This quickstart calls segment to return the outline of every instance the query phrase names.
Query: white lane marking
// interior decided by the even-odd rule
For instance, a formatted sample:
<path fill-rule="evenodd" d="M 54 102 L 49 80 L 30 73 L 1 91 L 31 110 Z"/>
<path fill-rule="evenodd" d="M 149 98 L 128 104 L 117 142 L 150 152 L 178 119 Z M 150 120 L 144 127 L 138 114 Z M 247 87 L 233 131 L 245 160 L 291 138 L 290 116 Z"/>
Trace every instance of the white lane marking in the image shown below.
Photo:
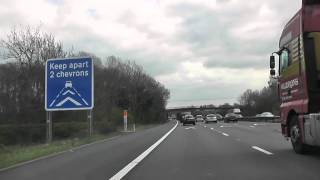
<path fill-rule="evenodd" d="M 222 133 L 222 135 L 226 136 L 230 136 L 228 134 L 224 133 Z"/>
<path fill-rule="evenodd" d="M 222 128 L 227 127 L 225 128 L 233 127 L 235 126 L 226 125 L 224 126 L 219 126 Z"/>
<path fill-rule="evenodd" d="M 250 126 L 248 127 L 254 128 L 254 126 Z"/>
<path fill-rule="evenodd" d="M 252 125 L 257 126 L 263 126 L 268 124 L 262 123 L 256 123 Z"/>
<path fill-rule="evenodd" d="M 256 146 L 252 146 L 252 148 L 259 151 L 264 153 L 268 155 L 272 155 L 274 154 L 270 152 L 261 148 Z"/>
<path fill-rule="evenodd" d="M 206 128 L 208 126 L 203 126 Z"/>
<path fill-rule="evenodd" d="M 185 128 L 186 130 L 191 129 L 195 129 L 195 127 L 189 127 Z"/>
<path fill-rule="evenodd" d="M 223 132 L 213 128 L 210 128 L 210 129 L 215 131 L 225 136 L 229 136 L 229 134 Z"/>
<path fill-rule="evenodd" d="M 155 143 L 142 153 L 136 158 L 127 165 L 117 173 L 108 180 L 118 180 L 122 178 L 129 172 L 139 163 L 148 155 L 163 141 L 174 131 L 178 124 L 178 122 L 176 122 L 176 125 L 162 137 Z"/>

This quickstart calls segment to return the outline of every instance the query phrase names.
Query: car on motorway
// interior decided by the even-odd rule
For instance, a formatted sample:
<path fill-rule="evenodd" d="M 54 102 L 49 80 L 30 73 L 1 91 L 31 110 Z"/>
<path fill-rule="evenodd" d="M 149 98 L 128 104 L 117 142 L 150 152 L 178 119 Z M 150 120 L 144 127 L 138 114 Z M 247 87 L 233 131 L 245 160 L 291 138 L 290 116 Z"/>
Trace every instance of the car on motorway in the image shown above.
<path fill-rule="evenodd" d="M 270 112 L 264 112 L 260 114 L 255 115 L 257 116 L 255 117 L 274 117 L 274 115 Z"/>
<path fill-rule="evenodd" d="M 199 122 L 203 122 L 204 120 L 204 119 L 202 115 L 196 115 L 196 121 Z"/>
<path fill-rule="evenodd" d="M 196 122 L 195 118 L 191 115 L 185 115 L 183 122 L 183 125 L 190 124 L 191 124 L 195 125 L 196 123 Z"/>
<path fill-rule="evenodd" d="M 212 122 L 217 123 L 217 116 L 214 114 L 208 114 L 205 119 L 205 123 L 209 123 Z"/>
<path fill-rule="evenodd" d="M 217 118 L 218 122 L 219 121 L 223 120 L 223 116 L 220 114 L 215 114 Z"/>
<path fill-rule="evenodd" d="M 239 118 L 242 118 L 242 115 L 241 114 L 233 113 L 227 113 L 224 118 L 224 122 L 227 122 L 225 123 L 230 122 L 237 122 Z"/>

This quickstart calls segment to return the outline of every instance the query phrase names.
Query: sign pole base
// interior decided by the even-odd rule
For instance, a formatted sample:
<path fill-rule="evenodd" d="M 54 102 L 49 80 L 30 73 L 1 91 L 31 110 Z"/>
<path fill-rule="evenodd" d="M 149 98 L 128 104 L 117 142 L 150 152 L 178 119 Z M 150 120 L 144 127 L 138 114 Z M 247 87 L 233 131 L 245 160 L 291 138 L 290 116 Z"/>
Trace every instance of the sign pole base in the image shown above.
<path fill-rule="evenodd" d="M 52 142 L 52 113 L 51 111 L 47 111 L 46 114 L 46 141 L 48 144 Z"/>
<path fill-rule="evenodd" d="M 89 131 L 88 129 L 89 135 L 90 136 L 92 136 L 93 132 L 93 125 L 92 120 L 93 122 L 92 118 L 93 120 L 92 115 L 92 110 L 89 110 L 88 113 L 88 117 L 87 115 L 88 119 L 88 127 Z"/>
<path fill-rule="evenodd" d="M 124 114 L 123 118 L 124 122 L 124 132 L 127 132 L 127 125 L 128 111 L 126 110 L 124 110 Z"/>

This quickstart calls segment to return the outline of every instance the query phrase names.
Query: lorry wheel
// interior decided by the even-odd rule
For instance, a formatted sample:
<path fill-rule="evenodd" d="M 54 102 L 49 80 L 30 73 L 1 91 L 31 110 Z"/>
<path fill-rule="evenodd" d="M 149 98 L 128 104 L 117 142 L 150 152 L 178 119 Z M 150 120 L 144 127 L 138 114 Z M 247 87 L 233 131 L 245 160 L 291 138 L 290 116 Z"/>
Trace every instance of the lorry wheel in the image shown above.
<path fill-rule="evenodd" d="M 298 120 L 298 116 L 294 116 L 291 118 L 290 129 L 290 137 L 293 148 L 295 152 L 299 154 L 303 154 L 306 153 L 307 147 L 307 145 L 302 142 L 301 128 L 300 128 Z"/>

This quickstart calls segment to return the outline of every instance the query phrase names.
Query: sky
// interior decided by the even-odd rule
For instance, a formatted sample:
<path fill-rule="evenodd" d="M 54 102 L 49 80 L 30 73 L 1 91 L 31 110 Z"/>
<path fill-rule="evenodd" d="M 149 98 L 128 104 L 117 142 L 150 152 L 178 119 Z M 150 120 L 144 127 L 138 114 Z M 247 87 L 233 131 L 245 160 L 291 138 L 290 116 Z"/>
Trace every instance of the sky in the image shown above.
<path fill-rule="evenodd" d="M 184 0 L 27 0 L 1 0 L 0 9 L 0 38 L 5 38 L 12 27 L 19 26 L 41 26 L 41 30 L 53 34 L 58 40 L 63 42 L 66 50 L 71 49 L 93 53 L 102 58 L 113 55 L 124 59 L 133 60 L 143 67 L 145 71 L 170 90 L 170 97 L 167 107 L 174 107 L 195 105 L 232 103 L 237 102 L 240 95 L 247 89 L 260 89 L 268 84 L 269 76 L 269 57 L 271 53 L 278 49 L 278 43 L 281 32 L 286 23 L 299 9 L 301 5 L 301 0 Z"/>

